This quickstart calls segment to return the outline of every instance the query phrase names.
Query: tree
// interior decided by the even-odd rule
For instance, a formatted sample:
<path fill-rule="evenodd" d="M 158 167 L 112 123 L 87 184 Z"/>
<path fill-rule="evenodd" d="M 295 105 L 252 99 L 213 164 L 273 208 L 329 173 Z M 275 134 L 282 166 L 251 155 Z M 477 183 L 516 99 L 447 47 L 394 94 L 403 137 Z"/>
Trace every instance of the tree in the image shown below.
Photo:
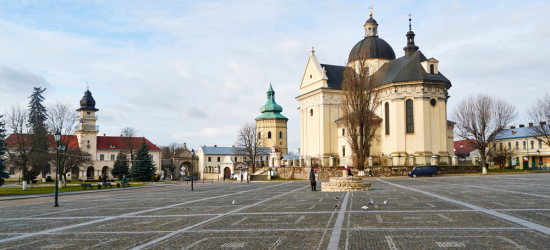
<path fill-rule="evenodd" d="M 456 123 L 455 127 L 457 135 L 463 139 L 468 141 L 471 146 L 479 151 L 482 167 L 482 173 L 487 175 L 487 169 L 486 164 L 487 158 L 495 148 L 491 146 L 497 137 L 509 124 L 513 122 L 517 115 L 515 108 L 513 105 L 503 100 L 495 98 L 485 94 L 479 94 L 470 96 L 460 101 L 454 110 L 452 117 Z"/>
<path fill-rule="evenodd" d="M 33 186 L 32 182 L 39 174 L 39 170 L 33 169 L 31 164 L 37 148 L 32 147 L 30 135 L 31 133 L 31 128 L 28 122 L 28 111 L 22 108 L 18 104 L 8 107 L 6 112 L 6 116 L 4 120 L 10 134 L 7 151 L 8 159 L 8 164 L 12 165 L 21 171 L 21 179 L 24 181 L 30 181 L 31 189 Z"/>
<path fill-rule="evenodd" d="M 135 153 L 135 157 L 134 162 L 132 166 L 132 171 L 131 176 L 133 180 L 140 181 L 147 181 L 151 180 L 152 175 L 156 170 L 156 166 L 155 168 L 152 161 L 152 157 L 149 153 L 149 148 L 144 138 L 143 139 L 140 147 Z"/>
<path fill-rule="evenodd" d="M 184 149 L 183 145 L 181 144 L 175 143 L 171 143 L 167 146 L 162 146 L 160 147 L 162 151 L 162 159 L 169 159 L 181 153 Z"/>
<path fill-rule="evenodd" d="M 53 135 L 58 130 L 62 135 L 59 142 L 60 145 L 66 145 L 68 149 L 66 152 L 60 152 L 58 160 L 59 164 L 58 174 L 59 180 L 66 180 L 66 174 L 71 172 L 74 167 L 80 168 L 82 166 L 89 160 L 89 154 L 78 148 L 73 148 L 69 147 L 78 145 L 78 142 L 74 140 L 76 129 L 76 120 L 77 112 L 72 108 L 70 104 L 57 101 L 48 106 L 47 111 L 47 118 L 48 116 L 47 125 Z M 55 155 L 51 159 L 51 163 L 55 165 Z"/>
<path fill-rule="evenodd" d="M 4 156 L 5 152 L 7 149 L 7 145 L 5 142 L 5 133 L 4 124 L 1 119 L 0 122 L 0 187 L 6 181 L 4 180 L 9 178 L 9 174 L 6 172 L 6 168 Z M 2 118 L 2 115 L 0 115 L 0 118 Z"/>
<path fill-rule="evenodd" d="M 42 103 L 45 100 L 42 94 L 47 88 L 42 89 L 41 87 L 34 87 L 34 91 L 30 97 L 29 95 L 30 100 L 29 105 L 28 122 L 30 127 L 31 137 L 31 147 L 35 148 L 35 152 L 31 160 L 34 169 L 42 172 L 42 177 L 44 178 L 47 170 L 51 169 L 49 161 L 51 157 L 48 151 L 48 132 L 46 123 L 47 117 L 47 113 L 46 109 Z"/>
<path fill-rule="evenodd" d="M 123 175 L 128 175 L 130 174 L 128 160 L 128 155 L 122 151 L 117 154 L 116 162 L 115 160 L 114 165 L 114 166 L 112 170 L 111 171 L 111 175 L 116 176 L 121 180 Z"/>
<path fill-rule="evenodd" d="M 130 156 L 130 160 L 133 168 L 133 164 L 135 149 L 139 146 L 134 142 L 133 138 L 137 136 L 138 130 L 137 130 L 133 127 L 126 127 L 121 130 L 122 143 L 123 148 L 127 150 L 127 151 Z"/>
<path fill-rule="evenodd" d="M 342 88 L 344 95 L 340 106 L 342 111 L 342 125 L 345 130 L 346 139 L 350 145 L 354 159 L 353 164 L 359 171 L 364 171 L 365 162 L 370 155 L 371 145 L 376 139 L 376 131 L 380 126 L 381 119 L 376 114 L 379 103 L 379 96 L 374 79 L 369 73 L 364 63 L 359 63 L 356 69 L 349 67 L 345 69 L 343 75 Z"/>
<path fill-rule="evenodd" d="M 256 160 L 260 153 L 263 144 L 263 140 L 261 134 L 257 131 L 255 123 L 246 123 L 238 130 L 238 136 L 235 149 L 234 147 L 235 154 L 245 156 L 250 160 L 250 164 L 248 165 L 249 173 L 253 174 L 257 163 Z"/>
<path fill-rule="evenodd" d="M 508 146 L 504 145 L 501 149 L 500 147 L 493 150 L 488 154 L 489 159 L 496 164 L 501 167 L 504 167 L 506 163 L 511 157 L 515 155 L 516 151 L 511 147 L 509 148 Z"/>
<path fill-rule="evenodd" d="M 527 112 L 527 114 L 530 120 L 538 125 L 529 128 L 529 133 L 538 140 L 542 142 L 550 148 L 550 124 L 548 124 L 550 121 L 550 95 L 546 94 L 541 98 L 537 100 Z"/>

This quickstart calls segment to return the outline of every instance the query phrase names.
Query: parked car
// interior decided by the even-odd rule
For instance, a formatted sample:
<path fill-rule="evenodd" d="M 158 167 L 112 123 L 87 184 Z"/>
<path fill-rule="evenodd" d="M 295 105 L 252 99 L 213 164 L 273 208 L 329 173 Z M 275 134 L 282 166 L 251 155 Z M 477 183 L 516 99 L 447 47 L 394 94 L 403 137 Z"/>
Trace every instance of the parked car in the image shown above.
<path fill-rule="evenodd" d="M 192 179 L 192 177 L 190 176 L 185 176 L 184 179 L 184 181 L 191 181 Z"/>
<path fill-rule="evenodd" d="M 236 179 L 234 180 L 238 179 L 238 175 L 240 175 L 238 173 L 234 173 L 230 175 L 232 176 L 229 178 L 234 179 Z"/>
<path fill-rule="evenodd" d="M 435 177 L 437 174 L 438 176 L 438 170 L 437 166 L 420 166 L 415 168 L 408 173 L 408 176 L 415 178 L 418 176 L 428 176 Z"/>

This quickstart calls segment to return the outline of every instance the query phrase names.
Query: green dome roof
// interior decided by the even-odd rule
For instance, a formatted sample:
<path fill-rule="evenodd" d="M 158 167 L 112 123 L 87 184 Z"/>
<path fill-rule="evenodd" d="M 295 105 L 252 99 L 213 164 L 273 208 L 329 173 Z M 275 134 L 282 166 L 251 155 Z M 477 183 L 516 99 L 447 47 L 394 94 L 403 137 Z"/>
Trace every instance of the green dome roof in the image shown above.
<path fill-rule="evenodd" d="M 281 118 L 288 119 L 279 113 L 283 111 L 283 108 L 275 102 L 275 93 L 272 88 L 271 83 L 268 91 L 267 94 L 267 101 L 265 105 L 260 108 L 260 112 L 264 113 L 259 117 L 256 119 L 263 118 Z"/>

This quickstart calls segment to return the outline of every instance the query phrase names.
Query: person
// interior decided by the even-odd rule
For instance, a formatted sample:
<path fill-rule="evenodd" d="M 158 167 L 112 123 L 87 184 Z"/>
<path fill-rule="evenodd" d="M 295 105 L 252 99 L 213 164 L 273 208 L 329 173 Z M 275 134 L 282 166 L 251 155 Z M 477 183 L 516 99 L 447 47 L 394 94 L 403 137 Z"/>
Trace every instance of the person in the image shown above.
<path fill-rule="evenodd" d="M 315 172 L 313 171 L 316 171 L 312 168 L 310 172 L 310 176 L 308 177 L 310 177 L 311 189 L 313 191 L 315 191 L 316 185 L 316 179 Z"/>
<path fill-rule="evenodd" d="M 369 177 L 372 177 L 372 170 L 370 169 L 368 169 Z"/>
<path fill-rule="evenodd" d="M 102 178 L 103 185 L 105 185 L 107 181 L 107 177 L 105 173 Z"/>
<path fill-rule="evenodd" d="M 318 191 L 316 189 L 316 182 L 318 182 L 318 174 L 315 168 L 314 170 L 315 182 L 314 191 Z"/>
<path fill-rule="evenodd" d="M 354 176 L 351 171 L 350 167 L 348 165 L 347 169 L 349 178 L 350 177 L 354 177 Z"/>
<path fill-rule="evenodd" d="M 122 183 L 123 189 L 125 187 L 126 183 L 126 175 L 123 175 L 122 179 Z"/>

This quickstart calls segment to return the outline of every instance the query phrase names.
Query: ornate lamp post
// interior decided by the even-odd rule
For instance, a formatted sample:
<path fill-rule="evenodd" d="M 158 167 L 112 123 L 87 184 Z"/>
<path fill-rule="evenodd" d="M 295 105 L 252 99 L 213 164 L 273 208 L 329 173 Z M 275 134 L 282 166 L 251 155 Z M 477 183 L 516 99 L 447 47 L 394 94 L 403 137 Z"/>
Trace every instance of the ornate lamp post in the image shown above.
<path fill-rule="evenodd" d="M 56 175 L 55 184 L 54 199 L 54 203 L 55 201 L 54 207 L 58 207 L 58 178 L 59 160 L 59 141 L 60 143 L 61 134 L 59 130 L 58 129 L 54 135 L 54 137 L 56 144 Z"/>
<path fill-rule="evenodd" d="M 194 161 L 195 153 L 194 149 L 191 150 L 192 158 L 192 165 L 193 173 L 195 169 L 194 166 Z M 192 173 L 191 176 L 191 191 L 194 191 L 193 183 L 194 181 L 194 177 Z"/>
<path fill-rule="evenodd" d="M 541 154 L 540 150 L 537 150 L 537 151 L 539 154 L 539 170 L 538 168 L 539 172 L 542 168 L 542 161 Z"/>

